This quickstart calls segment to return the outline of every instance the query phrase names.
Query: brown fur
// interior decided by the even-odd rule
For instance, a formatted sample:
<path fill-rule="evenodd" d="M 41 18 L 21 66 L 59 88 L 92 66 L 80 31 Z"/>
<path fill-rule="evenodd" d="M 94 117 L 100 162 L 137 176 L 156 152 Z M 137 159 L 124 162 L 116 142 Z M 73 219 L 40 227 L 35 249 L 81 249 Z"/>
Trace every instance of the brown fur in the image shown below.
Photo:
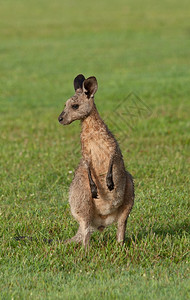
<path fill-rule="evenodd" d="M 126 222 L 134 202 L 134 189 L 132 177 L 125 169 L 122 155 L 117 142 L 99 115 L 94 102 L 94 95 L 97 90 L 97 82 L 95 77 L 90 77 L 86 80 L 83 75 L 79 75 L 74 79 L 75 95 L 68 100 L 64 110 L 60 115 L 58 119 L 61 124 L 65 125 L 69 124 L 75 120 L 81 120 L 82 129 L 80 138 L 81 138 L 82 157 L 78 167 L 75 172 L 74 178 L 70 187 L 69 200 L 72 214 L 79 224 L 79 228 L 77 234 L 66 242 L 74 241 L 79 242 L 83 242 L 85 248 L 89 242 L 91 233 L 95 230 L 101 231 L 107 226 L 115 222 L 118 224 L 117 237 L 118 242 L 123 242 L 125 237 Z M 97 193 L 97 197 L 93 195 L 89 179 L 89 172 Z"/>

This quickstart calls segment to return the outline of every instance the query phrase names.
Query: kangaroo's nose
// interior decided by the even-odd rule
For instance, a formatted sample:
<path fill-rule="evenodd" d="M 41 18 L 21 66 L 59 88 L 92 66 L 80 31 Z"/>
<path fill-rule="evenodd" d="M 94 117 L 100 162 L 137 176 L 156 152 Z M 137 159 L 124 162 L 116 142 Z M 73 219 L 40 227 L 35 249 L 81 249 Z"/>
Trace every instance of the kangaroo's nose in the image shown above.
<path fill-rule="evenodd" d="M 63 117 L 59 116 L 58 119 L 59 122 L 63 121 Z"/>
<path fill-rule="evenodd" d="M 63 117 L 59 117 L 58 120 L 61 121 L 63 120 Z"/>

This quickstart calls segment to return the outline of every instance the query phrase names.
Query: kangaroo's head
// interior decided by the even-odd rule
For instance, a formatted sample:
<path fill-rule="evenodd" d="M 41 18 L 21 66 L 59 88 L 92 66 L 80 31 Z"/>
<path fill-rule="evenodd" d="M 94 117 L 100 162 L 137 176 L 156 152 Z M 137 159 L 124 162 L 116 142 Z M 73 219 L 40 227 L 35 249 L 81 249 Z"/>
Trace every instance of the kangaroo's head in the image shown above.
<path fill-rule="evenodd" d="M 93 108 L 94 104 L 94 95 L 96 92 L 98 88 L 98 86 L 96 78 L 92 76 L 86 79 L 85 78 L 82 74 L 79 74 L 74 80 L 74 84 L 75 94 L 71 98 L 66 101 L 65 107 L 61 114 L 59 115 L 58 120 L 61 124 L 66 125 L 70 124 L 71 123 L 76 120 L 82 120 L 86 118 L 91 112 Z"/>

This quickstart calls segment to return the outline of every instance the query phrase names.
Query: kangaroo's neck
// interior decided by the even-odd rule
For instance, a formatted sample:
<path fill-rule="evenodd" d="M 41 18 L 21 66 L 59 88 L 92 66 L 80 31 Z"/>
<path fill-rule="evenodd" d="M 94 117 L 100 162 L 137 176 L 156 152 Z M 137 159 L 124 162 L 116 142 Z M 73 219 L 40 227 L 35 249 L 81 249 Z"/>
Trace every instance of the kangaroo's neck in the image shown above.
<path fill-rule="evenodd" d="M 95 144 L 99 145 L 101 150 L 106 149 L 108 149 L 109 147 L 109 151 L 106 150 L 106 154 L 108 151 L 110 154 L 115 151 L 116 148 L 118 148 L 116 152 L 120 153 L 119 147 L 117 145 L 117 143 L 115 139 L 101 118 L 97 110 L 95 104 L 90 114 L 90 115 L 83 120 L 81 121 L 82 129 L 80 137 L 81 139 L 82 156 L 84 157 L 85 161 L 89 161 L 89 160 L 91 156 L 91 151 L 94 147 Z M 103 147 L 106 145 L 106 148 Z"/>
<path fill-rule="evenodd" d="M 96 108 L 95 103 L 93 107 L 93 108 L 90 114 L 83 120 L 81 122 L 82 129 L 81 134 L 82 136 L 90 134 L 94 134 L 93 133 L 103 129 L 105 126 L 105 125 L 98 112 Z"/>

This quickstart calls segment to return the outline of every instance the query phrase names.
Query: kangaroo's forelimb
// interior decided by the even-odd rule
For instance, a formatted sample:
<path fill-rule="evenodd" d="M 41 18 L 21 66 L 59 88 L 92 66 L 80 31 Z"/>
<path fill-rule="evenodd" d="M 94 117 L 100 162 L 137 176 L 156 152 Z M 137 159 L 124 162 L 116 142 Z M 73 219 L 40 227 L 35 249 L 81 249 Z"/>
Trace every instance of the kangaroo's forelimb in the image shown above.
<path fill-rule="evenodd" d="M 90 167 L 88 165 L 87 169 L 88 171 L 88 175 L 90 187 L 92 196 L 92 198 L 98 198 L 97 187 L 95 183 L 92 178 Z"/>
<path fill-rule="evenodd" d="M 109 190 L 112 191 L 114 189 L 113 174 L 113 165 L 114 161 L 112 160 L 114 160 L 112 156 L 109 163 L 109 165 L 108 170 L 106 178 L 106 183 Z"/>

